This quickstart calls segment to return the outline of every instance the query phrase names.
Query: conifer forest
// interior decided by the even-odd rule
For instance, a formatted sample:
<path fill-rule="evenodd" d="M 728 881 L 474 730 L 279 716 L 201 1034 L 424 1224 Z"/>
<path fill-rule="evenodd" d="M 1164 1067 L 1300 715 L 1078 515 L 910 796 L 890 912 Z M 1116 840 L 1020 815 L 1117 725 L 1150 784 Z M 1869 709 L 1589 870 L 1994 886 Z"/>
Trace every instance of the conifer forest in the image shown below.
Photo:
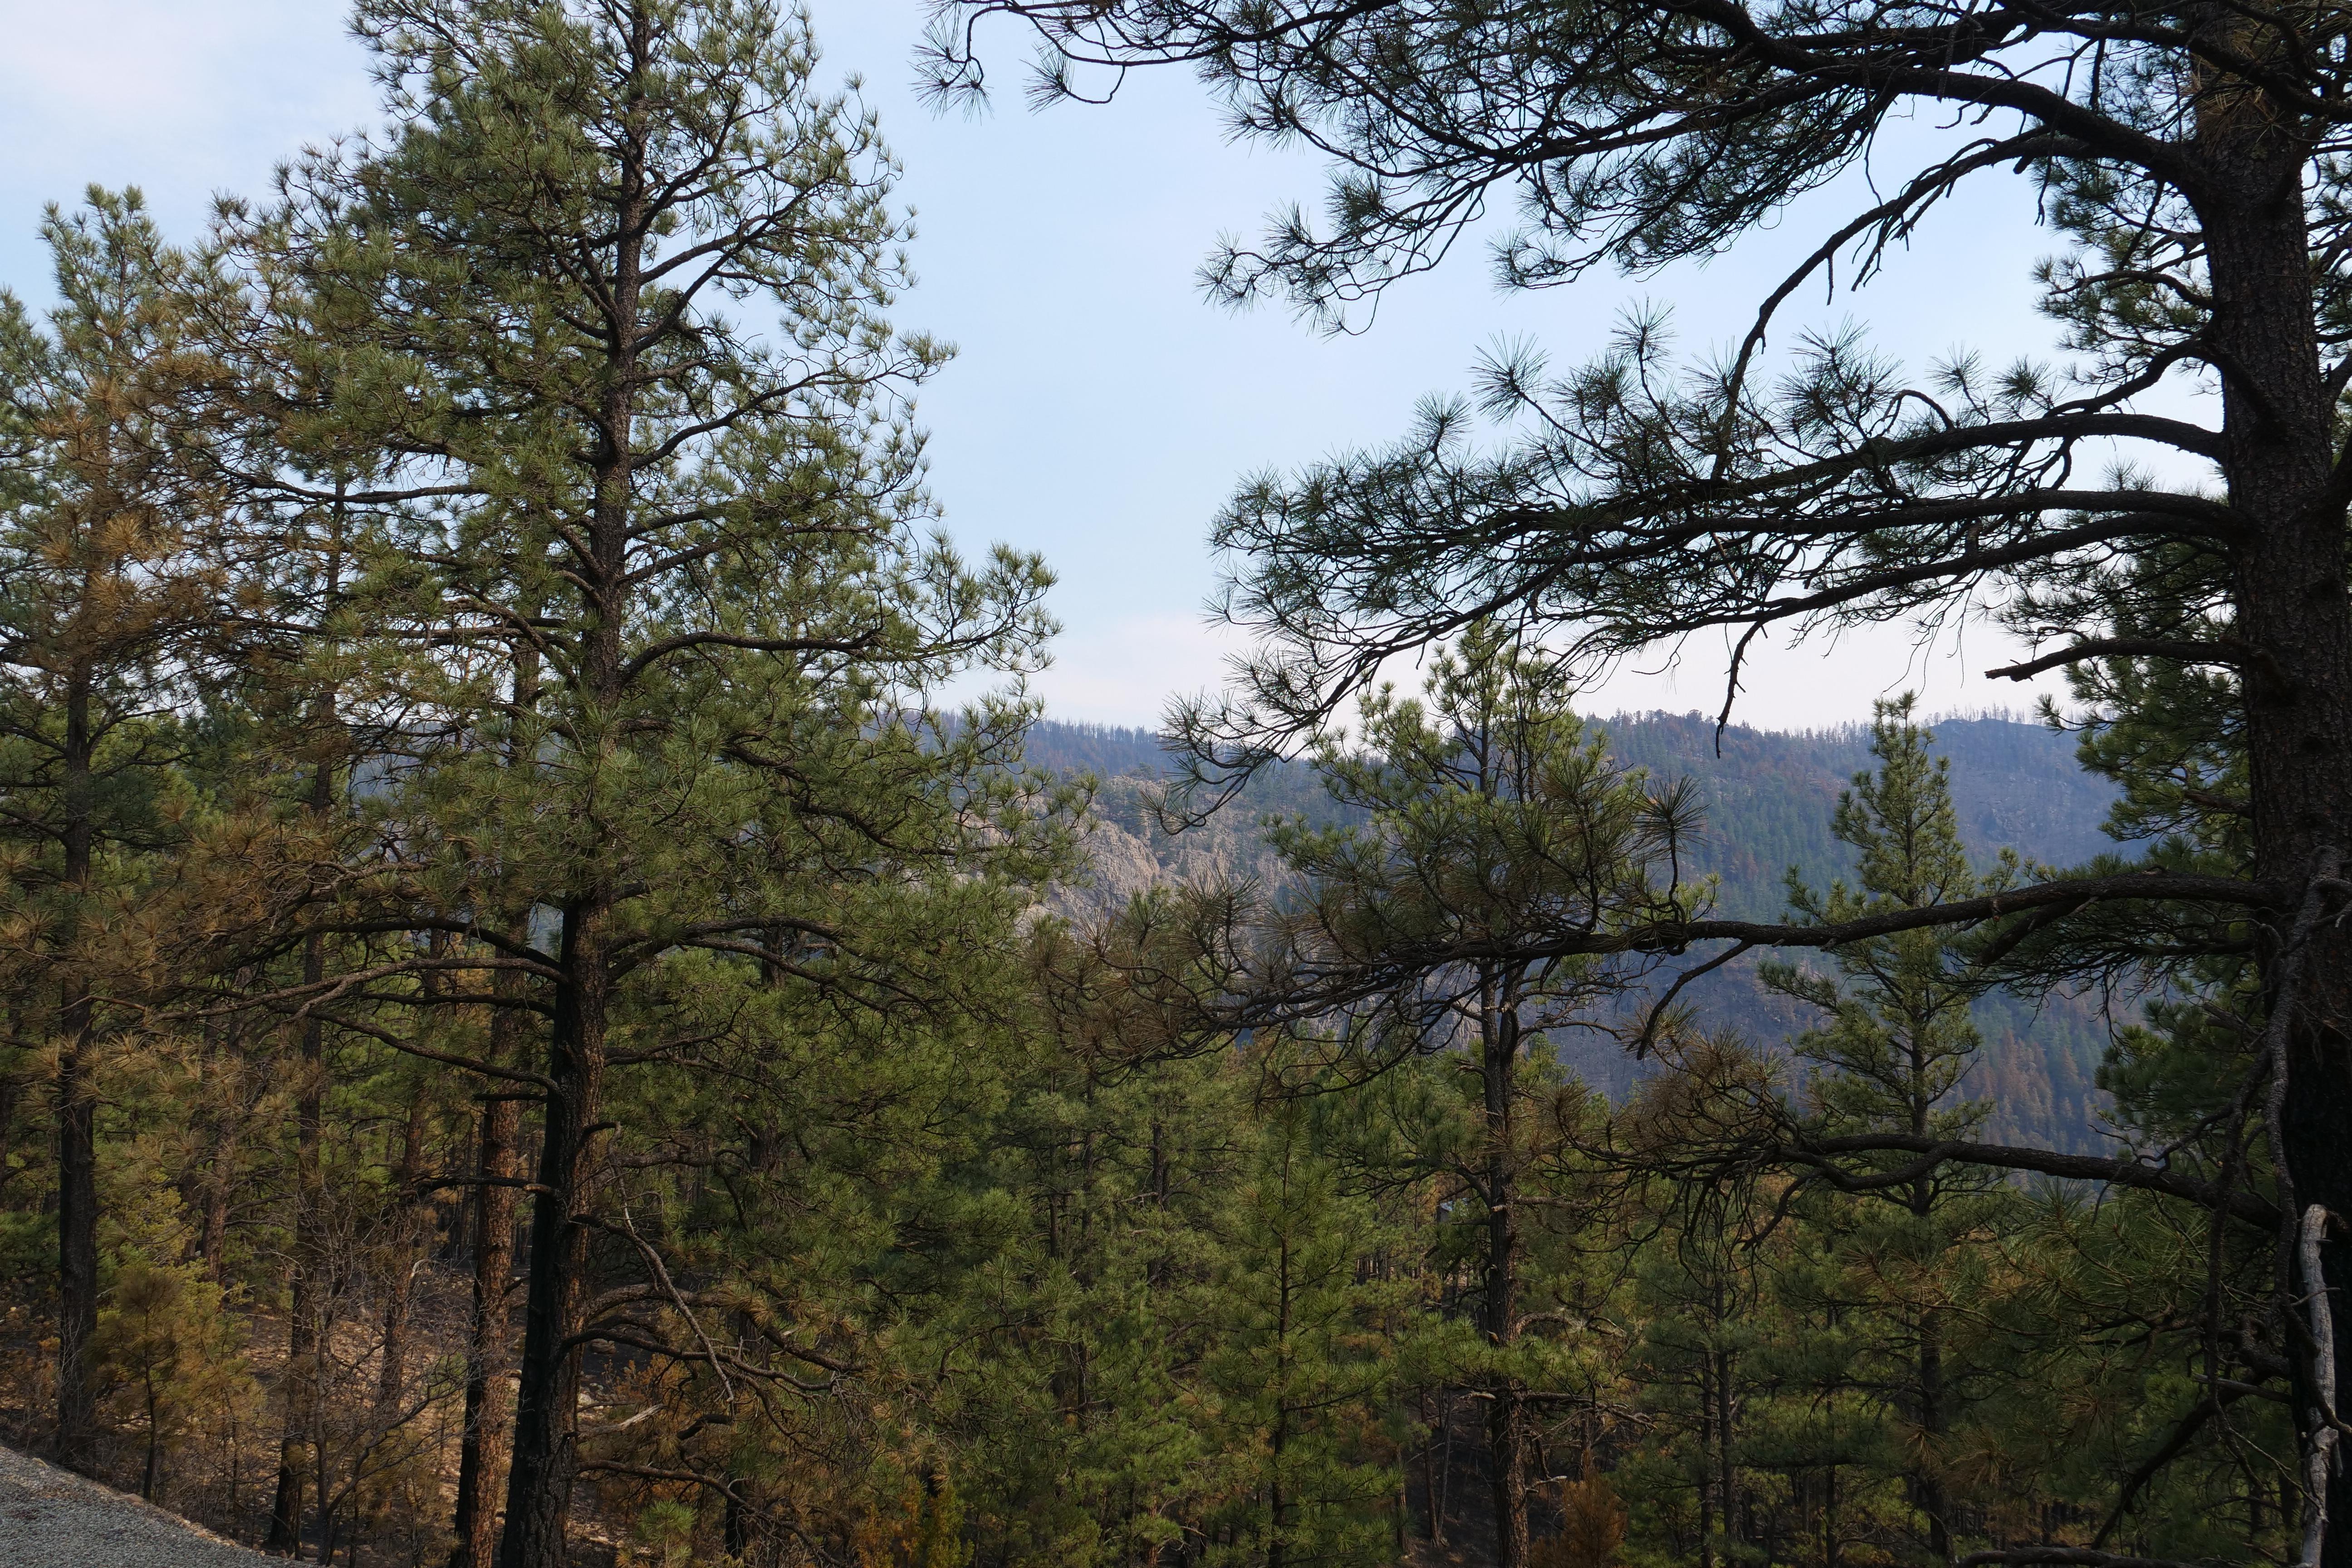
<path fill-rule="evenodd" d="M 1202 239 L 1205 293 L 1352 332 L 1458 249 L 1519 290 L 1709 258 L 1753 330 L 1708 355 L 1637 314 L 1587 363 L 1499 345 L 1446 400 L 1253 478 L 1203 526 L 1224 576 L 1213 615 L 1246 651 L 1149 737 L 1055 723 L 1031 684 L 1055 654 L 1050 561 L 942 528 L 916 402 L 950 352 L 902 317 L 911 231 L 880 119 L 819 66 L 818 24 L 781 0 L 352 0 L 381 115 L 170 234 L 138 189 L 91 187 L 42 223 L 52 273 L 0 298 L 0 1439 L 282 1557 L 362 1568 L 2352 1568 L 2352 10 L 2272 0 L 937 0 L 915 68 L 942 110 L 1027 95 L 1076 138 L 1124 81 L 1165 77 L 1328 177 L 1256 236 Z M 2032 198 L 2045 362 L 1898 363 L 1859 326 L 1808 336 L 1776 318 L 1869 273 L 1959 190 L 2006 183 Z M 2065 680 L 2034 722 L 1941 718 L 1893 693 L 1836 733 L 1772 737 L 1741 726 L 1742 658 L 1754 642 L 1975 619 L 2025 651 L 1991 674 Z M 1610 669 L 1698 637 L 1735 647 L 1723 716 L 1602 716 L 1579 696 Z"/>

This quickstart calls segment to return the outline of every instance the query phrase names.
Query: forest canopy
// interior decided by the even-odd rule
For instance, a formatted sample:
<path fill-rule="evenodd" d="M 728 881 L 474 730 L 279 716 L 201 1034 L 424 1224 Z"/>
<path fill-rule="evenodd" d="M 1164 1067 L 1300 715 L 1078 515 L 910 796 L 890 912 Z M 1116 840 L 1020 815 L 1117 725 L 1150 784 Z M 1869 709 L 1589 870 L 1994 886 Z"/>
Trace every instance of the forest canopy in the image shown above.
<path fill-rule="evenodd" d="M 273 188 L 173 238 L 131 189 L 48 210 L 54 305 L 0 307 L 0 1434 L 289 1558 L 353 1563 L 854 1565 L 2170 1568 L 2352 1563 L 2335 1293 L 2352 1279 L 2352 601 L 2346 577 L 2345 18 L 2308 7 L 1361 0 L 942 0 L 925 58 L 942 96 L 985 91 L 995 37 L 1027 32 L 1050 100 L 1167 63 L 1191 68 L 1243 135 L 1308 146 L 1335 168 L 1329 206 L 1212 258 L 1210 292 L 1330 321 L 1426 270 L 1507 195 L 1499 276 L 1524 288 L 1727 251 L 1863 158 L 1891 114 L 1932 102 L 1966 134 L 1837 218 L 1724 363 L 1685 363 L 1647 320 L 1572 371 L 1515 352 L 1402 438 L 1239 483 L 1212 537 L 1230 572 L 1220 613 L 1254 637 L 1227 691 L 1171 712 L 1162 777 L 1052 765 L 1031 678 L 1053 655 L 1047 563 L 1007 547 L 964 554 L 939 527 L 914 402 L 948 351 L 897 321 L 910 231 L 876 116 L 821 84 L 810 20 L 772 0 L 357 0 L 383 123 L 289 156 Z M 1879 702 L 1834 782 L 1808 795 L 1698 761 L 1674 723 L 1593 721 L 1578 693 L 1613 660 L 1705 631 L 1807 630 L 1998 614 L 2073 683 L 2064 729 L 2105 827 L 1999 843 L 1913 697 Z M 1773 350 L 1774 310 L 1833 262 L 1864 271 L 1963 180 L 2031 180 L 2057 252 L 2040 275 L 2062 363 L 1907 373 L 1854 334 Z M 2063 1117 L 2011 1104 L 2034 1052 L 2099 1058 Z"/>

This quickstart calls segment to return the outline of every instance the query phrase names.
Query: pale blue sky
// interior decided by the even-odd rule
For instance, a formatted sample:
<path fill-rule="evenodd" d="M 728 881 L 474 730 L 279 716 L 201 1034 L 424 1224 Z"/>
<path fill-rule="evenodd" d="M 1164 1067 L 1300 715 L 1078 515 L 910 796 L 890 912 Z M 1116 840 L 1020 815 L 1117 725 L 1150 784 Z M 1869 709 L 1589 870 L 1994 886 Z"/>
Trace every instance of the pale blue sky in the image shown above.
<path fill-rule="evenodd" d="M 1391 294 L 1370 332 L 1326 339 L 1271 310 L 1234 316 L 1202 302 L 1193 272 L 1220 232 L 1254 229 L 1270 206 L 1317 194 L 1320 176 L 1306 159 L 1229 145 L 1196 82 L 1177 73 L 1144 74 L 1111 107 L 1027 110 L 1013 79 L 1027 50 L 1009 28 L 999 33 L 1000 105 L 984 118 L 934 117 L 908 91 L 921 0 L 814 0 L 826 79 L 859 74 L 907 170 L 901 194 L 919 211 L 918 287 L 900 305 L 899 321 L 957 342 L 961 356 L 924 395 L 921 416 L 932 432 L 933 484 L 960 541 L 1005 540 L 1044 552 L 1062 578 L 1054 604 L 1067 630 L 1041 689 L 1060 717 L 1149 724 L 1170 695 L 1215 682 L 1221 648 L 1199 614 L 1214 579 L 1204 529 L 1238 474 L 1391 437 L 1422 394 L 1456 390 L 1477 350 L 1499 337 L 1531 337 L 1561 361 L 1593 350 L 1629 300 L 1670 300 L 1691 347 L 1737 339 L 1744 309 L 1813 237 L 1802 211 L 1727 259 L 1633 284 L 1607 276 L 1545 294 L 1498 294 L 1475 248 Z M 374 118 L 373 89 L 332 0 L 0 0 L 10 44 L 0 68 L 0 279 L 33 299 L 47 291 L 34 229 L 42 201 L 74 198 L 87 182 L 141 184 L 173 233 L 194 231 L 215 190 L 258 194 L 286 152 Z M 1916 361 L 1971 341 L 2000 360 L 2039 345 L 2027 270 L 2044 245 L 2021 185 L 1992 182 L 1931 222 L 1919 246 L 1859 300 L 1811 306 L 1815 321 L 1859 315 L 1887 349 Z M 1774 651 L 1756 663 L 1740 716 L 1779 727 L 1865 717 L 1873 694 L 1916 685 L 1936 710 L 2025 700 L 2018 687 L 1962 678 L 2008 651 L 1990 631 L 1976 631 L 1964 650 L 1916 661 L 1899 633 L 1852 638 L 1839 648 Z M 1720 647 L 1691 647 L 1677 674 L 1623 674 L 1588 698 L 1587 708 L 1714 708 L 1720 700 Z"/>

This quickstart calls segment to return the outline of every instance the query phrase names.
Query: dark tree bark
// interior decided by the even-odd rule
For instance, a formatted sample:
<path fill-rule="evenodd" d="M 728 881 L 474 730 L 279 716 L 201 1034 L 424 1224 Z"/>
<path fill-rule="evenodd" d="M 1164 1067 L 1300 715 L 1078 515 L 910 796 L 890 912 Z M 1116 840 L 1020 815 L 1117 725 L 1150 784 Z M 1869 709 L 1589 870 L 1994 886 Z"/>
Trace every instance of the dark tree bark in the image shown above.
<path fill-rule="evenodd" d="M 465 1411 L 454 1523 L 457 1542 L 448 1568 L 490 1568 L 497 1543 L 498 1501 L 505 1483 L 512 1410 L 509 1383 L 513 1363 L 509 1302 L 514 1259 L 513 1239 L 517 1205 L 514 1181 L 522 1167 L 517 1154 L 520 1104 L 509 1093 L 486 1100 L 480 1114 L 478 1175 L 482 1184 L 475 1189 L 473 1292 Z M 520 1034 L 518 1018 L 505 1013 L 493 1021 L 493 1033 Z M 494 1060 L 515 1060 L 515 1053 L 493 1040 Z"/>
<path fill-rule="evenodd" d="M 2260 92 L 2231 87 L 2212 91 L 2200 109 L 2195 146 L 2210 174 L 2192 198 L 2204 226 L 2215 300 L 2210 333 L 2234 370 L 2222 377 L 2228 496 L 2244 528 L 2232 552 L 2238 636 L 2266 656 L 2243 670 L 2243 706 L 2257 875 L 2298 889 L 2352 853 L 2352 600 L 2346 574 L 2346 490 L 2334 448 L 2335 408 L 2320 352 L 2305 186 L 2309 133 Z M 2352 928 L 2323 921 L 2290 955 L 2291 932 L 2280 928 L 2270 966 L 2273 1007 L 2292 1007 L 2276 1070 L 2285 1075 L 2282 1161 L 2294 1214 L 2315 1203 L 2339 1217 L 2323 1245 L 2323 1268 L 2335 1292 L 2352 1287 Z M 2336 1464 L 2328 1485 L 2325 1568 L 2352 1568 L 2352 1468 Z M 2335 1313 L 2336 1364 L 2352 1366 L 2352 1310 Z M 2299 1413 L 2314 1407 L 2307 1358 L 2298 1361 Z M 2290 995 L 2281 981 L 2292 972 L 2301 980 Z M 2217 7 L 2206 25 L 2227 25 Z"/>
<path fill-rule="evenodd" d="M 1487 1209 L 1487 1242 L 1483 1267 L 1484 1326 L 1489 1343 L 1501 1351 L 1516 1342 L 1520 1238 L 1516 1202 L 1518 1176 L 1515 1116 L 1520 1023 L 1508 976 L 1490 975 L 1481 989 L 1479 1061 L 1486 1136 L 1484 1195 Z M 1525 1568 L 1529 1548 L 1527 1434 L 1522 1390 L 1514 1380 L 1491 1384 L 1487 1423 L 1496 1522 L 1495 1557 L 1499 1568 Z"/>
<path fill-rule="evenodd" d="M 97 1328 L 99 1289 L 96 1171 L 96 1096 L 90 1079 L 93 1050 L 92 1007 L 87 997 L 77 997 L 63 1009 L 63 1034 L 56 1082 L 58 1175 L 58 1226 L 59 1338 L 58 1358 L 57 1449 L 61 1465 L 88 1473 L 95 1461 L 95 1404 L 89 1347 Z"/>
<path fill-rule="evenodd" d="M 395 1169 L 397 1193 L 394 1231 L 382 1282 L 384 1295 L 380 1334 L 380 1356 L 373 1425 L 380 1435 L 397 1415 L 402 1390 L 405 1386 L 416 1265 L 421 1261 L 426 1212 L 418 1189 L 423 1172 L 425 1121 L 423 1096 L 415 1095 L 404 1121 L 402 1152 Z"/>
<path fill-rule="evenodd" d="M 282 1382 L 283 1422 L 267 1550 L 299 1555 L 304 1522 L 304 1492 L 309 1454 L 317 1436 L 320 1410 L 320 1329 L 328 1258 L 323 1232 L 325 1198 L 321 1143 L 325 1069 L 322 1023 L 315 1015 L 302 1022 L 296 1095 L 296 1175 L 294 1241 L 289 1270 L 288 1352 Z M 306 987 L 315 986 L 324 975 L 324 941 L 314 934 L 304 945 L 303 981 Z"/>
<path fill-rule="evenodd" d="M 91 671 L 84 665 L 74 669 L 67 695 L 63 765 L 62 883 L 75 910 L 66 935 L 68 976 L 59 1014 L 60 1051 L 56 1081 L 57 1150 L 58 1167 L 58 1323 L 57 1449 L 61 1464 L 88 1473 L 95 1462 L 96 1414 L 89 1347 L 97 1328 L 99 1280 L 95 1084 L 96 1006 L 71 948 L 79 936 L 80 903 L 90 892 L 96 832 L 92 770 L 96 743 L 90 716 Z"/>
<path fill-rule="evenodd" d="M 579 1222 L 596 1188 L 595 1144 L 602 1105 L 606 1009 L 609 997 L 609 898 L 593 890 L 565 910 L 546 1075 L 554 1086 L 544 1099 L 544 1122 L 530 1232 L 524 1340 L 519 1368 L 514 1439 L 498 1568 L 564 1568 L 571 1495 L 578 1474 L 576 1415 L 580 1390 L 578 1310 L 589 1264 L 588 1229 Z"/>
<path fill-rule="evenodd" d="M 293 1257 L 290 1261 L 288 1356 L 283 1378 L 284 1420 L 267 1549 L 299 1555 L 302 1538 L 305 1471 L 320 1467 L 304 1463 L 318 1441 L 320 1414 L 320 1326 L 328 1268 L 322 1136 L 326 1070 L 323 1019 L 313 1011 L 302 1018 L 296 1097 L 296 1181 Z M 315 932 L 304 940 L 301 975 L 305 996 L 314 996 L 326 973 L 325 938 Z M 323 818 L 333 805 L 335 780 L 331 763 L 322 762 L 314 768 L 306 806 L 315 818 Z M 328 697 L 320 702 L 320 744 L 333 721 L 333 701 Z M 319 1503 L 326 1501 L 322 1478 Z"/>

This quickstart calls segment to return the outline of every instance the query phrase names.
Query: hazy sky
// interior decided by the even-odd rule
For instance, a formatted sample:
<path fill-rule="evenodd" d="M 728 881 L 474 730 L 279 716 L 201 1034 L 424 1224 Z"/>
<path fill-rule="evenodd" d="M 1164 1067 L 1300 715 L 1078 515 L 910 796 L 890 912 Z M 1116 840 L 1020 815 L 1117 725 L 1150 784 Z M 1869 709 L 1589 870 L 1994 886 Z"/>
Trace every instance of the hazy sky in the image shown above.
<path fill-rule="evenodd" d="M 936 117 L 911 100 L 908 58 L 921 24 L 922 0 L 814 0 L 826 79 L 859 75 L 907 171 L 900 193 L 919 212 L 918 287 L 897 317 L 959 344 L 960 357 L 924 394 L 936 490 L 961 542 L 1004 540 L 1043 552 L 1061 576 L 1054 605 L 1067 631 L 1041 688 L 1059 717 L 1149 724 L 1170 695 L 1214 684 L 1223 650 L 1199 612 L 1215 580 L 1204 530 L 1237 477 L 1396 435 L 1421 395 L 1458 390 L 1477 351 L 1498 338 L 1530 338 L 1564 363 L 1594 350 L 1629 300 L 1669 301 L 1692 348 L 1737 340 L 1742 310 L 1815 238 L 1803 209 L 1730 258 L 1636 282 L 1601 276 L 1562 290 L 1502 295 L 1475 248 L 1391 294 L 1369 332 L 1327 339 L 1269 310 L 1234 316 L 1202 302 L 1193 273 L 1221 232 L 1254 230 L 1267 209 L 1320 187 L 1311 162 L 1228 144 L 1198 84 L 1174 72 L 1134 78 L 1114 106 L 1028 111 L 1014 79 L 1027 49 L 1009 27 L 996 35 L 1001 100 L 991 115 Z M 10 44 L 0 68 L 0 279 L 34 300 L 47 293 L 46 264 L 32 231 L 45 200 L 73 200 L 88 182 L 141 184 L 173 234 L 193 233 L 215 191 L 262 193 L 274 162 L 299 145 L 373 120 L 373 89 L 334 0 L 0 0 Z M 1916 248 L 1858 300 L 1811 301 L 1814 321 L 1864 319 L 1887 350 L 1916 362 L 1971 342 L 2000 361 L 2039 346 L 2028 268 L 2045 246 L 2021 184 L 1993 183 L 1932 221 Z M 1741 718 L 1781 728 L 1865 717 L 1872 696 L 1914 686 L 1937 710 L 2029 700 L 2017 686 L 1967 679 L 2009 652 L 1994 633 L 1983 628 L 1923 659 L 1894 631 L 1753 658 Z M 1622 674 L 1585 700 L 1588 710 L 1716 708 L 1720 700 L 1721 645 L 1686 647 L 1678 671 Z"/>

